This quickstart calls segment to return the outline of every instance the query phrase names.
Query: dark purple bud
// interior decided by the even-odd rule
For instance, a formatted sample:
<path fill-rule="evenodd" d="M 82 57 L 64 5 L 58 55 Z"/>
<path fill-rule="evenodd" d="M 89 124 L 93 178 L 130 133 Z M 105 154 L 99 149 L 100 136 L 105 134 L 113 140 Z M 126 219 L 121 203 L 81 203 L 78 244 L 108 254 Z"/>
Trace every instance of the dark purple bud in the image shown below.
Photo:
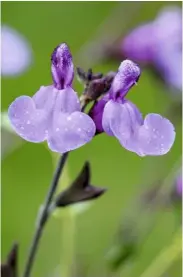
<path fill-rule="evenodd" d="M 74 68 L 72 60 L 72 56 L 70 52 L 69 48 L 66 43 L 63 43 L 58 46 L 55 49 L 52 54 L 51 59 L 52 64 L 51 67 L 52 76 L 55 87 L 60 90 L 72 85 L 72 83 L 74 76 Z"/>
<path fill-rule="evenodd" d="M 85 97 L 86 95 L 88 99 L 94 100 L 98 99 L 98 98 L 109 90 L 110 86 L 110 84 L 106 82 L 105 78 L 103 78 L 101 79 L 95 80 L 91 82 L 90 83 L 88 87 L 85 91 Z"/>
<path fill-rule="evenodd" d="M 82 68 L 78 67 L 76 69 L 77 75 L 80 81 L 85 83 L 87 79 L 86 73 Z"/>
<path fill-rule="evenodd" d="M 16 244 L 14 244 L 9 254 L 8 255 L 6 262 L 3 264 L 1 264 L 1 276 L 4 277 L 17 277 L 18 275 L 17 271 L 18 269 L 18 245 Z"/>
<path fill-rule="evenodd" d="M 103 74 L 101 73 L 96 73 L 94 74 L 92 70 L 93 69 L 88 69 L 88 70 L 86 73 L 82 68 L 78 67 L 76 68 L 77 72 L 77 75 L 79 79 L 85 86 L 86 89 L 90 83 L 91 82 L 95 80 L 101 79 L 103 76 Z"/>
<path fill-rule="evenodd" d="M 76 203 L 91 200 L 97 198 L 103 194 L 106 190 L 107 189 L 96 187 L 90 184 L 90 165 L 87 161 L 84 165 L 82 170 L 76 179 L 71 185 L 69 188 L 59 194 L 55 200 L 54 205 L 54 207 L 63 207 Z"/>
<path fill-rule="evenodd" d="M 81 102 L 86 103 L 94 100 L 94 101 L 101 97 L 102 95 L 107 93 L 110 89 L 111 85 L 116 74 L 116 72 L 111 72 L 107 73 L 104 77 L 102 73 L 98 73 L 94 74 L 92 71 L 92 69 L 90 69 L 86 72 L 82 69 L 81 68 L 77 68 L 77 74 L 80 80 L 84 85 L 84 90 L 83 94 L 81 98 Z"/>

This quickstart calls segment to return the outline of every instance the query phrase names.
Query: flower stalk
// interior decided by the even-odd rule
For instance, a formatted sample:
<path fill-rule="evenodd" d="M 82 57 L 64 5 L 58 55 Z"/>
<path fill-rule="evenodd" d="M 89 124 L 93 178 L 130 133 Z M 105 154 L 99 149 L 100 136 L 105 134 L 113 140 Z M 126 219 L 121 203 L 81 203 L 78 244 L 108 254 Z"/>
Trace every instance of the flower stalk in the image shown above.
<path fill-rule="evenodd" d="M 63 170 L 65 164 L 67 160 L 68 156 L 68 152 L 62 155 L 59 160 L 55 173 L 45 200 L 45 202 L 42 209 L 41 214 L 39 217 L 35 232 L 33 238 L 29 252 L 27 260 L 25 267 L 25 270 L 23 274 L 23 277 L 29 277 L 32 269 L 36 254 L 37 250 L 41 237 L 46 221 L 47 222 L 49 214 L 48 213 L 49 207 L 53 197 L 58 185 L 59 179 Z"/>

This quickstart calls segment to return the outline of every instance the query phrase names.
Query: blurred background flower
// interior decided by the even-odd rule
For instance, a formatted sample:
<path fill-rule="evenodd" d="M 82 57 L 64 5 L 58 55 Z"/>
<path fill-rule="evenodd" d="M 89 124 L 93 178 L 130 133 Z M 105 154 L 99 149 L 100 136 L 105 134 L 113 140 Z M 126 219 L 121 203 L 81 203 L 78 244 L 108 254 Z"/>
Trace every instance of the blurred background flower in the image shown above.
<path fill-rule="evenodd" d="M 32 65 L 33 61 L 33 53 L 31 45 L 25 37 L 15 29 L 6 24 L 2 24 L 1 29 L 1 75 L 5 78 L 15 78 L 23 73 Z M 1 145 L 2 151 L 2 157 L 7 154 L 10 150 L 13 151 L 16 147 L 20 145 L 21 140 L 14 136 L 12 128 L 8 128 L 10 127 L 6 112 L 4 111 L 1 115 L 1 127 L 2 141 Z"/>
<path fill-rule="evenodd" d="M 173 87 L 181 92 L 182 86 L 182 20 L 182 15 L 181 8 L 174 6 L 169 6 L 164 8 L 159 12 L 154 21 L 147 22 L 140 26 L 135 29 L 126 36 L 121 42 L 121 50 L 123 55 L 136 61 L 148 64 L 152 64 L 156 69 L 162 77 L 167 84 Z"/>
<path fill-rule="evenodd" d="M 2 42 L 1 47 L 1 74 L 4 76 L 9 76 L 14 77 L 15 75 L 23 73 L 31 64 L 33 62 L 33 58 L 31 46 L 24 36 L 21 35 L 17 30 L 6 25 L 2 25 L 1 28 L 1 38 Z"/>

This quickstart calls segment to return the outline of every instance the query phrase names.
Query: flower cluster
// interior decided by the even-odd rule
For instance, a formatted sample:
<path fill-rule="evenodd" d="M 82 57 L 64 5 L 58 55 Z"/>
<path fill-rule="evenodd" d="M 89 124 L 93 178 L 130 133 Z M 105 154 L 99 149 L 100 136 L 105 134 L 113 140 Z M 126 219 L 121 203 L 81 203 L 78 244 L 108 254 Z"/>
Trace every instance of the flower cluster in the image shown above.
<path fill-rule="evenodd" d="M 138 62 L 142 62 L 146 64 L 152 64 L 160 73 L 165 81 L 170 85 L 174 87 L 179 90 L 183 89 L 182 88 L 182 22 L 182 13 L 180 8 L 176 7 L 166 7 L 159 13 L 155 20 L 142 25 L 136 28 L 123 39 L 120 47 L 123 55 Z"/>
<path fill-rule="evenodd" d="M 88 85 L 89 91 L 89 99 L 91 99 L 93 94 L 95 102 L 88 115 L 83 112 L 77 94 L 71 87 L 74 76 L 74 68 L 71 54 L 67 45 L 64 43 L 58 46 L 54 51 L 52 55 L 51 69 L 53 81 L 53 85 L 41 87 L 32 98 L 28 96 L 19 96 L 10 106 L 8 112 L 11 123 L 16 132 L 23 138 L 28 141 L 38 143 L 47 140 L 49 148 L 53 151 L 63 153 L 73 150 L 87 143 L 93 138 L 96 133 L 100 133 L 104 131 L 109 135 L 117 138 L 123 147 L 130 151 L 134 152 L 140 156 L 151 155 L 164 155 L 170 150 L 174 142 L 175 136 L 174 128 L 170 121 L 157 114 L 148 114 L 144 119 L 135 105 L 125 98 L 131 87 L 138 82 L 141 73 L 139 66 L 129 60 L 122 61 L 117 73 L 110 74 L 107 78 L 100 76 L 100 81 L 94 80 L 97 84 L 97 94 L 91 92 L 92 85 Z M 95 96 L 100 97 L 103 93 L 104 95 L 97 101 Z M 107 85 L 107 91 L 106 93 L 106 80 L 108 80 Z M 105 93 L 101 88 L 105 88 Z M 86 89 L 84 94 L 87 95 Z M 103 87 L 102 82 L 105 82 Z"/>

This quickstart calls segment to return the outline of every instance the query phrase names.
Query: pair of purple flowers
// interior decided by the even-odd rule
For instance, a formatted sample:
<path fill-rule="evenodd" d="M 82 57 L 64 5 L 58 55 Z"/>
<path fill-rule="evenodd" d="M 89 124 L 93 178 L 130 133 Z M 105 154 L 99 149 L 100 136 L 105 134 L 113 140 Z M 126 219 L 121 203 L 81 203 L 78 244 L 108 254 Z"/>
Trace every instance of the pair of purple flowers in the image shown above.
<path fill-rule="evenodd" d="M 52 59 L 51 69 L 53 81 L 53 85 L 41 87 L 32 98 L 28 96 L 19 96 L 10 106 L 8 112 L 9 118 L 13 127 L 19 136 L 28 141 L 37 143 L 47 141 L 49 148 L 53 151 L 63 153 L 76 149 L 89 142 L 97 133 L 105 131 L 108 135 L 115 136 L 119 141 L 123 147 L 130 151 L 134 152 L 140 156 L 151 155 L 162 155 L 167 153 L 173 145 L 175 137 L 174 127 L 170 121 L 157 114 L 148 114 L 144 119 L 135 105 L 125 98 L 129 90 L 138 80 L 140 76 L 140 68 L 130 60 L 126 60 L 122 62 L 108 92 L 100 99 L 94 105 L 88 115 L 83 112 L 77 94 L 72 88 L 72 83 L 74 76 L 74 68 L 71 54 L 67 45 L 64 43 L 58 46 L 54 51 L 52 55 Z"/>

